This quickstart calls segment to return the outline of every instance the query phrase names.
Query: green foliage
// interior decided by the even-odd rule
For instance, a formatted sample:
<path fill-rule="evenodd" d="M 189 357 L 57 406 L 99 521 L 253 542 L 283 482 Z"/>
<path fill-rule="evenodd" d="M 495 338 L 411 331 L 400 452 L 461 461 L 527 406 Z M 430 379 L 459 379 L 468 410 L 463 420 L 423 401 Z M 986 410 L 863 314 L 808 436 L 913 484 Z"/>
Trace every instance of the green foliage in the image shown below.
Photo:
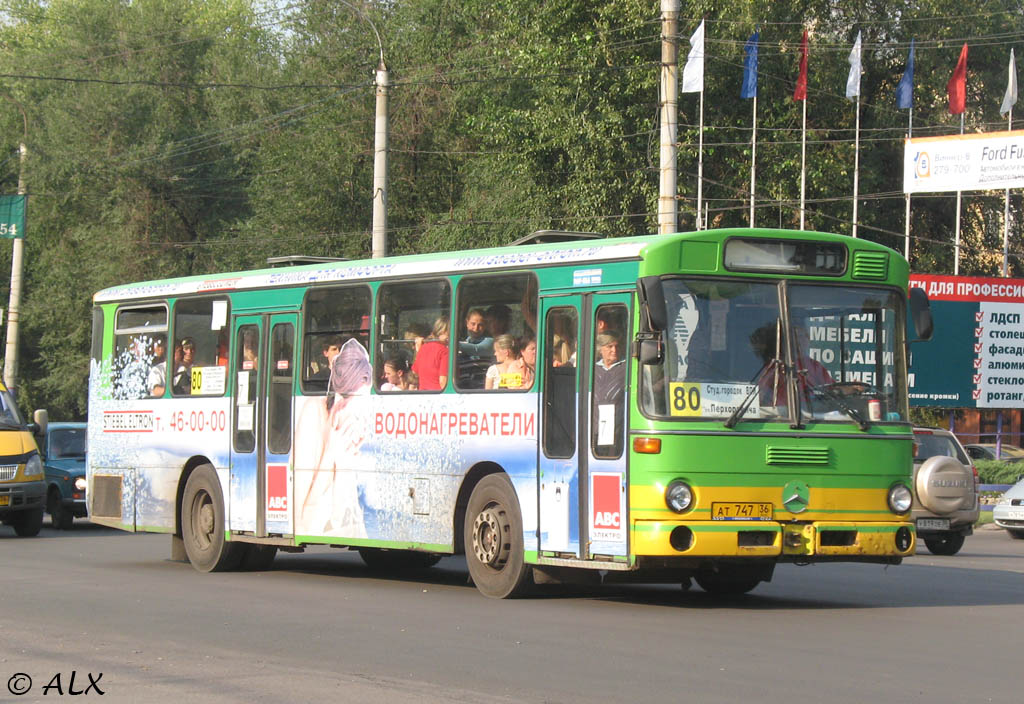
<path fill-rule="evenodd" d="M 1019 477 L 1024 476 L 1024 465 L 1018 462 L 1008 462 L 996 460 L 975 460 L 974 464 L 978 472 L 980 483 L 985 484 L 1013 484 L 1017 482 Z"/>
<path fill-rule="evenodd" d="M 255 267 L 272 255 L 301 254 L 360 257 L 369 256 L 374 158 L 374 74 L 382 49 L 390 72 L 388 214 L 390 253 L 502 245 L 538 229 L 574 229 L 623 237 L 656 229 L 659 179 L 660 4 L 652 0 L 431 0 L 274 3 L 261 0 L 4 0 L 0 5 L 0 73 L 5 74 L 0 115 L 0 183 L 14 193 L 21 175 L 30 193 L 21 354 L 22 400 L 27 409 L 46 405 L 54 419 L 83 417 L 85 411 L 90 298 L 96 290 L 122 282 Z M 970 43 L 967 132 L 1006 129 L 997 112 L 1005 84 L 1007 52 L 1024 33 L 1023 3 L 980 0 L 968 9 L 947 0 L 804 0 L 780 2 L 683 0 L 679 11 L 680 65 L 700 17 L 707 20 L 703 192 L 713 226 L 747 225 L 750 178 L 752 101 L 739 99 L 744 40 L 757 28 L 761 30 L 757 162 L 757 225 L 798 227 L 801 104 L 792 99 L 802 27 L 810 29 L 807 188 L 807 227 L 851 234 L 855 106 L 844 97 L 849 51 L 858 30 L 863 32 L 859 234 L 903 251 L 902 149 L 908 113 L 896 109 L 893 96 L 912 36 L 917 40 L 914 136 L 955 133 L 960 122 L 946 113 L 945 86 L 965 37 Z M 914 197 L 912 262 L 917 271 L 952 271 L 953 196 Z M 964 195 L 962 272 L 994 274 L 1000 263 L 1002 198 Z M 696 93 L 679 96 L 679 228 L 694 228 L 699 114 Z M 1011 251 L 1019 254 L 1023 217 L 1016 197 Z M 921 423 L 945 425 L 944 412 L 914 411 Z M 29 146 L 24 170 L 15 155 L 21 141 Z M 9 267 L 10 249 L 0 245 L 0 271 Z"/>

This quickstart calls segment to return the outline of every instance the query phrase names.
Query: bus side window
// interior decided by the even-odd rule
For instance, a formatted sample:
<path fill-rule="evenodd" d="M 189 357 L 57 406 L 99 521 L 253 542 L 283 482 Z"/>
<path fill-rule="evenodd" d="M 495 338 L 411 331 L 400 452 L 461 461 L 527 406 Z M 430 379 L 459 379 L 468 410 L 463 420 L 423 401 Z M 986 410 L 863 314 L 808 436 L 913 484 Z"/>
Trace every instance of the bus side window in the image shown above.
<path fill-rule="evenodd" d="M 368 286 L 360 285 L 310 289 L 305 300 L 301 364 L 302 368 L 301 386 L 305 394 L 326 394 L 332 360 L 347 340 L 355 338 L 368 350 L 371 312 L 371 293 Z"/>
<path fill-rule="evenodd" d="M 221 298 L 179 300 L 174 307 L 173 345 L 168 345 L 168 383 L 174 396 L 219 396 L 225 394 L 227 378 L 226 355 L 228 308 L 228 300 Z M 191 353 L 185 348 L 191 347 Z"/>
<path fill-rule="evenodd" d="M 234 447 L 237 452 L 252 452 L 255 448 L 255 424 L 258 417 L 256 406 L 258 387 L 258 368 L 259 330 L 258 325 L 243 325 L 238 328 L 236 343 L 236 381 L 237 385 L 235 402 L 234 423 Z"/>
<path fill-rule="evenodd" d="M 268 425 L 267 429 L 268 451 L 275 454 L 286 454 L 291 450 L 293 357 L 293 327 L 291 323 L 280 323 L 273 326 L 270 339 L 271 355 L 268 370 L 270 385 L 268 396 Z"/>
<path fill-rule="evenodd" d="M 452 336 L 457 338 L 455 379 L 456 387 L 461 390 L 526 390 L 532 387 L 535 374 L 535 338 L 537 299 L 537 283 L 533 273 L 519 273 L 466 277 L 460 281 L 457 292 L 457 318 L 453 323 Z"/>
<path fill-rule="evenodd" d="M 621 456 L 623 448 L 626 372 L 625 348 L 627 327 L 627 307 L 621 304 L 599 305 L 595 314 L 593 384 L 591 416 L 593 455 L 600 458 L 613 459 Z"/>
<path fill-rule="evenodd" d="M 167 320 L 167 307 L 165 303 L 118 309 L 115 320 L 115 339 L 114 358 L 112 362 L 112 396 L 117 399 L 140 399 L 151 395 L 149 385 L 150 371 L 161 363 L 159 344 L 162 340 L 166 346 Z"/>
<path fill-rule="evenodd" d="M 543 441 L 545 454 L 553 458 L 569 458 L 575 453 L 576 423 L 576 361 L 575 349 L 578 327 L 577 310 L 571 307 L 562 307 L 549 310 L 545 322 L 545 352 Z"/>
<path fill-rule="evenodd" d="M 432 280 L 406 283 L 386 283 L 381 285 L 378 294 L 377 345 L 374 363 L 377 390 L 386 393 L 417 390 L 442 391 L 446 386 L 451 367 L 450 362 L 449 344 L 452 332 L 450 327 L 451 289 L 448 280 Z M 385 367 L 389 359 L 400 364 L 398 357 L 407 362 L 409 370 L 402 384 L 396 384 L 385 376 Z"/>

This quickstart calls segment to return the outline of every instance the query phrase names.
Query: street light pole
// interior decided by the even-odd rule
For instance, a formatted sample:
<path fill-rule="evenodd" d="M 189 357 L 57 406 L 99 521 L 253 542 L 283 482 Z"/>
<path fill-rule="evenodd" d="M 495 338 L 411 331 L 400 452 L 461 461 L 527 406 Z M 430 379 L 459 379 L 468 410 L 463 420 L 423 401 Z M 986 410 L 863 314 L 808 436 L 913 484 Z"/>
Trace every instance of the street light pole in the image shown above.
<path fill-rule="evenodd" d="M 381 57 L 375 73 L 375 89 L 376 99 L 373 195 L 372 258 L 380 258 L 387 256 L 387 185 L 388 163 L 388 109 L 389 75 L 383 56 L 383 50 L 381 45 Z"/>

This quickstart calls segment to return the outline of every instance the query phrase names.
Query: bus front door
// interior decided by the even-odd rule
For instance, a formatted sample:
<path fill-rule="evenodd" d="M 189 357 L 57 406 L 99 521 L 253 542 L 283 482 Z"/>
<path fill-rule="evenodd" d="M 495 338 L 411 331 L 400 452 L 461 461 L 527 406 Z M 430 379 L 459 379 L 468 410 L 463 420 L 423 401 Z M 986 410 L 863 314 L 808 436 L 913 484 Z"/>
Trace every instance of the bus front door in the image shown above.
<path fill-rule="evenodd" d="M 631 293 L 605 293 L 545 297 L 540 311 L 544 322 L 541 356 L 544 366 L 541 409 L 538 487 L 539 548 L 541 557 L 592 560 L 621 558 L 628 555 L 627 477 L 626 450 L 628 395 L 628 349 Z"/>
<path fill-rule="evenodd" d="M 296 349 L 295 342 L 297 315 L 289 313 L 255 316 L 237 316 L 234 323 L 235 337 L 233 395 L 233 445 L 232 450 L 230 520 L 231 529 L 259 536 L 289 536 L 293 534 L 292 417 Z"/>

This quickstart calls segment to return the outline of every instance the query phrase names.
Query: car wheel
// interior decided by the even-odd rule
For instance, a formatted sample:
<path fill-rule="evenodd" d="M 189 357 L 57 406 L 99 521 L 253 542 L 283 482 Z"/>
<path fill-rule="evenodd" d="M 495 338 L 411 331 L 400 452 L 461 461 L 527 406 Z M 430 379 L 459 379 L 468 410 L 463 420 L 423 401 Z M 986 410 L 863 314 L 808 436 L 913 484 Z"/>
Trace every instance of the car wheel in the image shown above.
<path fill-rule="evenodd" d="M 194 568 L 202 572 L 234 570 L 245 556 L 245 544 L 225 540 L 225 514 L 221 486 L 213 466 L 206 464 L 196 468 L 186 482 L 181 511 L 182 537 L 187 557 Z"/>
<path fill-rule="evenodd" d="M 937 555 L 951 556 L 959 552 L 964 543 L 965 536 L 957 533 L 949 533 L 941 535 L 925 537 L 924 541 L 930 552 Z"/>
<path fill-rule="evenodd" d="M 1008 533 L 1012 539 L 1024 540 L 1024 530 L 1007 529 Z"/>
<path fill-rule="evenodd" d="M 522 521 L 515 490 L 505 474 L 492 474 L 484 477 L 472 491 L 465 517 L 464 530 L 464 543 L 467 565 L 474 583 L 481 593 L 491 598 L 508 598 L 522 595 L 528 590 L 527 579 L 532 569 L 524 563 L 524 551 Z"/>
<path fill-rule="evenodd" d="M 50 514 L 52 527 L 59 530 L 68 530 L 72 529 L 74 517 L 71 512 L 65 509 L 62 503 L 58 489 L 54 488 L 49 492 L 47 502 L 47 512 Z"/>
<path fill-rule="evenodd" d="M 27 511 L 21 511 L 17 515 L 10 523 L 18 536 L 25 537 L 30 537 L 38 535 L 42 527 L 43 521 L 43 507 Z"/>

